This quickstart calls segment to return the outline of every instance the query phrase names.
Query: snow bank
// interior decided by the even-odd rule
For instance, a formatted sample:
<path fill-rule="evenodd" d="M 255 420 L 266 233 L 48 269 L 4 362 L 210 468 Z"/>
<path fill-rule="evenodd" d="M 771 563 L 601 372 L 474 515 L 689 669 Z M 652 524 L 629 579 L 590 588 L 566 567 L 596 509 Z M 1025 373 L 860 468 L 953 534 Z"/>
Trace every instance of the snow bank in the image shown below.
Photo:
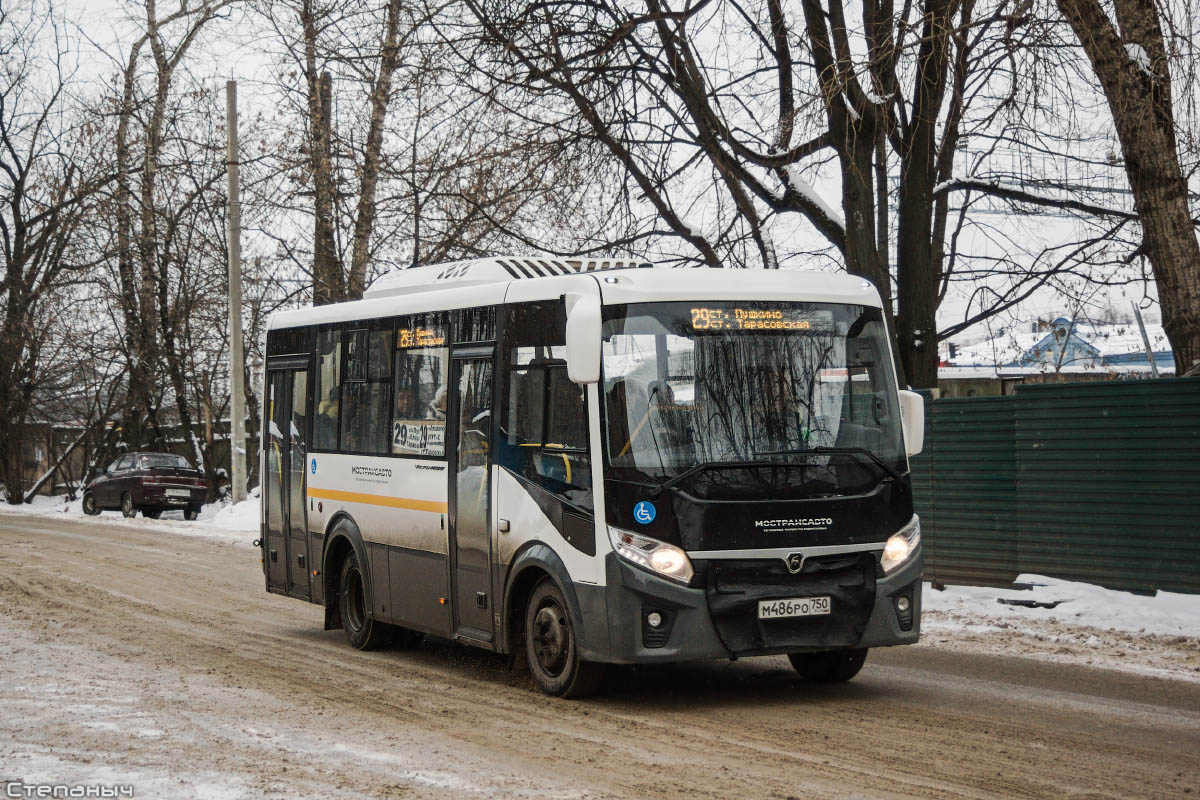
<path fill-rule="evenodd" d="M 0 502 L 0 513 L 13 513 L 52 516 L 62 515 L 78 521 L 102 520 L 106 523 L 116 523 L 136 527 L 186 535 L 248 543 L 258 536 L 261 502 L 255 489 L 246 501 L 232 505 L 227 501 L 206 504 L 196 521 L 184 521 L 182 511 L 165 511 L 159 520 L 146 519 L 140 515 L 128 520 L 118 511 L 105 511 L 94 517 L 83 514 L 81 498 L 70 502 L 62 497 L 36 496 L 32 503 L 15 506 Z"/>
<path fill-rule="evenodd" d="M 960 629 L 981 630 L 1007 623 L 1004 627 L 1022 627 L 1022 623 L 1057 622 L 1115 631 L 1173 636 L 1200 637 L 1200 595 L 1160 592 L 1153 596 L 1142 596 L 1087 584 L 1030 574 L 1020 575 L 1016 583 L 1033 585 L 1030 590 L 961 586 L 949 586 L 943 591 L 934 590 L 926 583 L 922 597 L 923 612 L 942 612 L 935 621 L 923 616 L 923 628 Z"/>
<path fill-rule="evenodd" d="M 221 506 L 212 518 L 210 522 L 212 526 L 227 531 L 258 532 L 260 528 L 261 505 L 259 497 L 252 497 L 240 503 Z"/>

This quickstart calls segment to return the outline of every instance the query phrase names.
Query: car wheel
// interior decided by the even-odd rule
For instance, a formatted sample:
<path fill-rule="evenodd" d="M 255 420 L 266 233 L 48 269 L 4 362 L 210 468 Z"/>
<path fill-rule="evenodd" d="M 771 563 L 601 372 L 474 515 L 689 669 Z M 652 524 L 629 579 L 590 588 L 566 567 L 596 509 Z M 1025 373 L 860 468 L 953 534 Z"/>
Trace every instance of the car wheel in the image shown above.
<path fill-rule="evenodd" d="M 197 507 L 188 507 L 183 511 L 184 519 L 190 521 L 192 521 L 198 518 L 201 509 Z"/>
<path fill-rule="evenodd" d="M 848 681 L 857 675 L 864 663 L 868 652 L 866 648 L 816 653 L 806 653 L 792 654 L 788 656 L 793 667 L 803 680 L 824 683 L 832 683 Z"/>
<path fill-rule="evenodd" d="M 149 519 L 153 519 L 157 520 L 161 517 L 162 511 L 161 509 L 155 509 L 151 510 L 147 509 L 143 509 L 142 512 L 144 517 Z"/>
<path fill-rule="evenodd" d="M 121 501 L 121 508 L 123 515 L 127 518 L 135 518 L 138 509 L 133 505 L 132 496 L 128 493 L 123 493 Z"/>
<path fill-rule="evenodd" d="M 85 514 L 94 516 L 100 514 L 100 509 L 96 504 L 94 496 L 90 493 L 85 493 L 82 500 L 82 509 Z"/>
<path fill-rule="evenodd" d="M 349 645 L 361 650 L 375 650 L 390 644 L 394 632 L 391 626 L 376 620 L 368 615 L 368 601 L 362 572 L 356 554 L 351 552 L 343 563 L 339 580 L 339 611 Z"/>
<path fill-rule="evenodd" d="M 604 668 L 602 664 L 583 661 L 579 656 L 574 624 L 562 593 L 552 579 L 544 578 L 534 589 L 526 609 L 525 620 L 525 649 L 529 668 L 540 689 L 550 695 L 566 697 L 581 697 L 596 693 L 603 679 Z"/>

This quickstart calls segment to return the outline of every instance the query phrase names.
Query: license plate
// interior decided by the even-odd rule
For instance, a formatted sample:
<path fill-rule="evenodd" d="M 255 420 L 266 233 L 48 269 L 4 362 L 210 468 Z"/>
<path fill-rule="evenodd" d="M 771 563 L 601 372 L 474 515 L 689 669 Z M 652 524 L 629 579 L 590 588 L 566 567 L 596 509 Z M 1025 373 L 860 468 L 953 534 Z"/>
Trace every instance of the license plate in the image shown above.
<path fill-rule="evenodd" d="M 190 499 L 191 495 L 190 490 L 184 489 L 172 489 L 166 489 L 166 493 L 167 497 Z"/>
<path fill-rule="evenodd" d="M 831 614 L 831 596 L 817 596 L 819 597 L 793 598 L 770 600 L 760 600 L 758 606 L 758 619 L 768 619 L 826 615 Z"/>

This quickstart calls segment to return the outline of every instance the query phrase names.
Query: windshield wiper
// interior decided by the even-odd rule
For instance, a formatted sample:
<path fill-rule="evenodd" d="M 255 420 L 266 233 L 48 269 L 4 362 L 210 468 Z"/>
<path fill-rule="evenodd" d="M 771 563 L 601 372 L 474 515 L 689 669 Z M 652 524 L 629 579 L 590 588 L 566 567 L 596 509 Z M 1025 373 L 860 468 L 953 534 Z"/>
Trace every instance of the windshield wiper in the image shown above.
<path fill-rule="evenodd" d="M 760 453 L 760 455 L 846 455 L 865 456 L 896 480 L 902 480 L 902 474 L 891 465 L 866 448 L 856 447 L 833 447 L 817 446 L 819 447 L 771 451 Z"/>
<path fill-rule="evenodd" d="M 640 485 L 647 491 L 648 496 L 656 497 L 666 490 L 675 486 L 687 478 L 700 472 L 708 470 L 741 469 L 751 469 L 769 467 L 775 468 L 793 466 L 798 465 L 769 461 L 756 461 L 752 462 L 700 462 L 661 483 L 646 482 Z M 807 453 L 812 451 L 802 451 Z"/>

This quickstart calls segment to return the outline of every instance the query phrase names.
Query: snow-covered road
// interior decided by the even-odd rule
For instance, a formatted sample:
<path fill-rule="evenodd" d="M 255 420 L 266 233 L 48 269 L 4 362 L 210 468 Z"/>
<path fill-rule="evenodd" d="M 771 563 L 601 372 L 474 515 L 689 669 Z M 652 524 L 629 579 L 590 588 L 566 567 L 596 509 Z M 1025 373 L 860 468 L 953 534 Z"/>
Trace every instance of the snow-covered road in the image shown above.
<path fill-rule="evenodd" d="M 927 618 L 933 631 L 920 645 L 874 652 L 854 683 L 832 687 L 805 686 L 779 657 L 614 671 L 604 696 L 579 703 L 543 697 L 502 658 L 437 640 L 412 651 L 362 653 L 346 647 L 340 632 L 321 632 L 319 608 L 266 594 L 252 532 L 213 522 L 98 520 L 53 512 L 41 515 L 0 515 L 0 642 L 4 642 L 0 779 L 46 782 L 132 784 L 143 797 L 253 798 L 258 797 L 805 797 L 1183 797 L 1200 776 L 1200 683 L 1192 679 L 1197 637 L 1180 633 L 1194 661 L 1149 674 L 1046 661 L 1067 645 L 1030 638 L 1029 651 L 990 652 L 1017 628 L 1064 624 L 1001 618 L 952 607 L 953 589 Z M 971 626 L 996 627 L 1000 638 L 971 649 L 962 640 L 994 634 Z M 1161 637 L 1095 628 L 1097 636 Z"/>
<path fill-rule="evenodd" d="M 1020 589 L 962 586 L 951 586 L 935 590 L 926 582 L 923 593 L 922 644 L 945 650 L 996 655 L 1011 655 L 1060 663 L 1085 665 L 1200 682 L 1200 596 L 1163 592 L 1150 597 L 1037 575 L 1019 576 Z M 83 515 L 80 502 L 39 496 L 32 505 L 12 507 L 0 502 L 0 514 L 21 513 L 82 522 L 126 526 L 133 529 L 246 544 L 258 536 L 260 505 L 256 497 L 235 506 L 214 504 L 205 507 L 197 521 L 185 523 L 180 512 L 167 512 L 162 520 L 126 519 L 116 510 L 94 517 Z"/>

